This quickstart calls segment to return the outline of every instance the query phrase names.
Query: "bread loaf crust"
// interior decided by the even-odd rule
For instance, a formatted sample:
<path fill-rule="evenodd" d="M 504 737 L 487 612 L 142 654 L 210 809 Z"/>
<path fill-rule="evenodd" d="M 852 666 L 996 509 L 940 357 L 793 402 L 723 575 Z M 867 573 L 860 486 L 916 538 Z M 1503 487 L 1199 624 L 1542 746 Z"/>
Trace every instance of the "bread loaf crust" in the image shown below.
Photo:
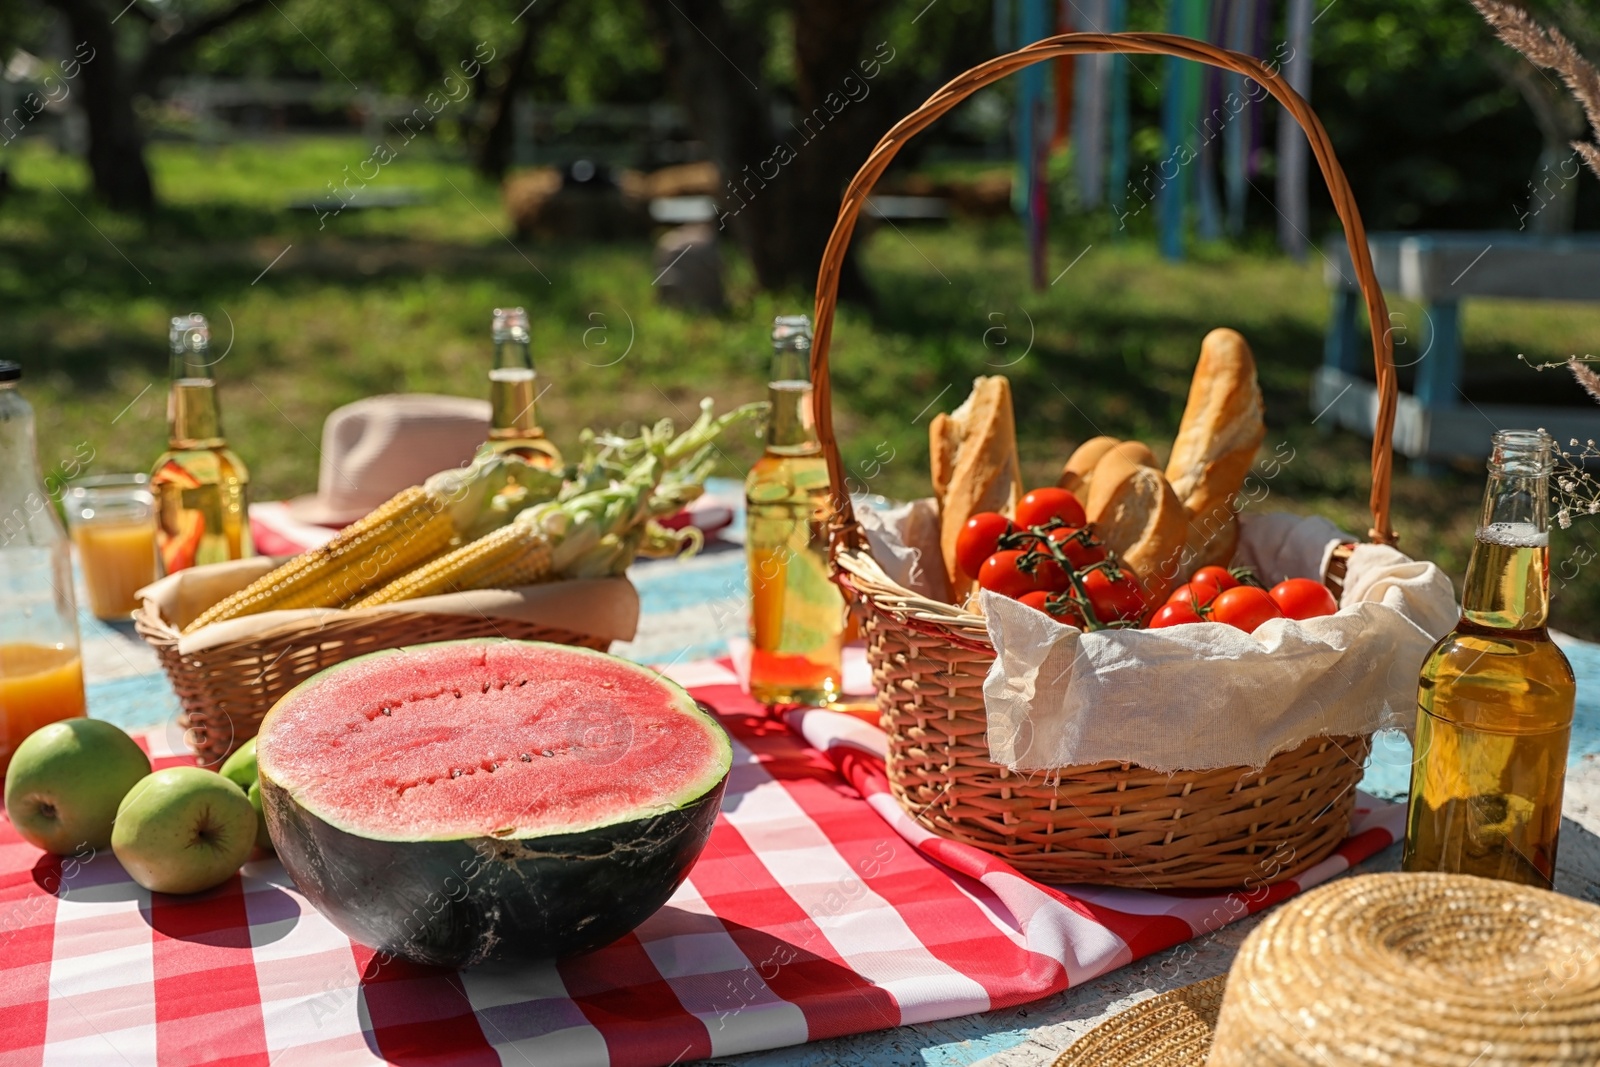
<path fill-rule="evenodd" d="M 960 436 L 956 425 L 949 415 L 942 412 L 935 415 L 929 425 L 931 478 L 935 496 L 942 506 L 954 471 Z"/>
<path fill-rule="evenodd" d="M 1082 501 L 1086 498 L 1089 487 L 1089 477 L 1101 458 L 1113 447 L 1121 443 L 1119 438 L 1104 435 L 1091 438 L 1079 445 L 1064 464 L 1058 483 L 1058 487 L 1071 491 Z"/>
<path fill-rule="evenodd" d="M 1163 473 L 1151 466 L 1135 463 L 1124 451 L 1112 450 L 1102 457 L 1093 474 L 1087 514 L 1098 535 L 1135 576 L 1147 605 L 1154 607 L 1164 601 L 1173 586 L 1182 557 L 1186 535 L 1186 513 Z"/>
<path fill-rule="evenodd" d="M 1122 454 L 1137 464 L 1161 469 L 1149 447 L 1137 440 L 1123 440 L 1107 436 L 1092 438 L 1078 447 L 1065 464 L 1057 485 L 1074 493 L 1080 501 L 1085 501 L 1092 490 L 1094 470 L 1105 455 L 1113 451 Z"/>
<path fill-rule="evenodd" d="M 1160 471 L 1161 467 L 1151 449 L 1142 442 L 1135 440 L 1128 440 L 1120 442 L 1112 448 L 1111 452 L 1121 455 L 1137 465 L 1150 467 Z"/>
<path fill-rule="evenodd" d="M 1264 437 L 1263 403 L 1251 350 L 1243 337 L 1232 329 L 1218 328 L 1205 336 L 1182 420 L 1166 469 L 1166 476 L 1186 512 L 1187 531 L 1183 574 L 1206 564 L 1230 562 L 1238 535 L 1234 504 Z"/>
<path fill-rule="evenodd" d="M 1008 380 L 1001 375 L 976 378 L 970 397 L 949 416 L 941 414 L 930 423 L 930 453 L 935 489 L 941 508 L 941 550 L 952 599 L 959 601 L 969 592 L 973 581 L 962 573 L 956 558 L 956 542 L 970 515 L 992 510 L 1011 516 L 1022 492 L 1011 395 Z"/>

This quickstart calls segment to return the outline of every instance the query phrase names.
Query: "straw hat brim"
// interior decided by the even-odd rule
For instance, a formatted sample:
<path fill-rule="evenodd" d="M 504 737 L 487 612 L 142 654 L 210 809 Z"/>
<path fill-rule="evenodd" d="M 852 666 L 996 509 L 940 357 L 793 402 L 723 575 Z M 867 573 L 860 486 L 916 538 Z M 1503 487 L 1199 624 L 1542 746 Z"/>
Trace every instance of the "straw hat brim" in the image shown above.
<path fill-rule="evenodd" d="M 1053 1067 L 1202 1067 L 1210 1050 L 1227 979 L 1225 974 L 1157 995 L 1121 1012 L 1092 1029 L 1061 1054 Z"/>
<path fill-rule="evenodd" d="M 359 519 L 371 511 L 372 507 L 360 506 L 338 506 L 330 503 L 315 493 L 292 498 L 286 502 L 286 508 L 290 517 L 296 521 L 309 524 L 336 527 L 346 525 Z"/>

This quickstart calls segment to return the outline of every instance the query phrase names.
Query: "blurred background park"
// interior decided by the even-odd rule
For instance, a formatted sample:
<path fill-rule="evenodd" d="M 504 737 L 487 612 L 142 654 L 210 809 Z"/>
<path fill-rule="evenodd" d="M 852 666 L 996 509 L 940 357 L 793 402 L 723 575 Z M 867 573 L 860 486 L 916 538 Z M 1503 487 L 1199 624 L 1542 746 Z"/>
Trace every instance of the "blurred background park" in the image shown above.
<path fill-rule="evenodd" d="M 165 444 L 166 320 L 196 310 L 212 320 L 225 428 L 265 500 L 313 490 L 322 420 L 333 407 L 382 391 L 483 394 L 490 308 L 525 305 L 544 382 L 540 421 L 565 445 L 583 428 L 691 415 L 702 394 L 725 404 L 762 397 L 772 316 L 811 310 L 817 263 L 846 183 L 880 135 L 947 79 L 985 58 L 1062 28 L 1176 30 L 1245 49 L 1292 72 L 1326 125 L 1370 229 L 1564 234 L 1600 225 L 1600 188 L 1572 160 L 1584 118 L 1559 85 L 1498 43 L 1467 0 L 771 0 L 342 0 L 0 0 L 0 292 L 6 356 L 24 363 L 46 470 L 92 449 L 91 473 L 146 469 Z M 1213 142 L 1198 120 L 1231 85 L 1152 57 L 1049 65 L 982 91 L 901 152 L 855 237 L 834 350 L 836 417 L 858 487 L 900 498 L 928 493 L 926 413 L 955 406 L 980 372 L 1011 376 L 1028 481 L 1047 481 L 1077 442 L 1101 432 L 1149 440 L 1162 455 L 1180 414 L 1201 337 L 1216 325 L 1238 328 L 1254 346 L 1267 402 L 1270 506 L 1326 514 L 1357 535 L 1368 530 L 1369 440 L 1321 420 L 1309 397 L 1329 322 L 1338 223 L 1317 173 L 1279 137 L 1284 113 L 1269 101 L 1231 110 Z M 1463 305 L 1461 402 L 1593 407 L 1564 370 L 1534 368 L 1595 351 L 1600 305 L 1483 299 Z M 1398 465 L 1393 508 L 1403 547 L 1462 576 L 1482 489 L 1481 456 Z M 1600 535 L 1582 519 L 1554 536 L 1558 625 L 1600 637 Z M 1552 0 L 1535 6 L 1593 57 L 1600 49 L 1600 17 L 1591 5 Z M 1396 342 L 1428 349 L 1424 308 L 1391 295 Z M 739 477 L 759 442 L 730 441 L 723 474 Z M 1202 146 L 1170 169 L 1177 145 Z"/>

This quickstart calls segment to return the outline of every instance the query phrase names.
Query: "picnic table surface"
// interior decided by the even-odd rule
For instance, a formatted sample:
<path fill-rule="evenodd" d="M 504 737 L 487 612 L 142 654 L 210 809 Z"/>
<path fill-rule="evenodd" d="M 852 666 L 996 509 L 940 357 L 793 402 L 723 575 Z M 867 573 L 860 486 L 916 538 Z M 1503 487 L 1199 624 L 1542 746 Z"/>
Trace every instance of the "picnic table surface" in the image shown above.
<path fill-rule="evenodd" d="M 1082 986 L 1018 1007 L 707 1061 L 742 1067 L 817 1067 L 827 1064 L 1017 1067 L 1050 1063 L 1058 1052 L 1100 1021 L 1148 996 L 1225 972 L 1242 941 L 1260 918 L 1253 915 L 1196 939 L 1147 957 Z M 747 599 L 746 572 L 742 545 L 721 541 L 691 560 L 642 562 L 629 571 L 641 597 L 642 614 L 636 639 L 613 647 L 613 652 L 641 662 L 664 665 L 728 655 L 730 641 L 743 636 Z M 1578 678 L 1578 705 L 1569 763 L 1557 889 L 1600 904 L 1600 645 L 1560 637 Z M 80 611 L 89 714 L 131 729 L 170 724 L 176 739 L 178 703 L 153 654 L 126 624 L 106 624 Z M 1402 796 L 1408 781 L 1410 753 L 1404 738 L 1379 736 L 1361 789 L 1382 797 Z M 1398 844 L 1360 865 L 1360 872 L 1397 870 Z M 713 481 L 712 492 L 736 498 L 737 483 Z"/>

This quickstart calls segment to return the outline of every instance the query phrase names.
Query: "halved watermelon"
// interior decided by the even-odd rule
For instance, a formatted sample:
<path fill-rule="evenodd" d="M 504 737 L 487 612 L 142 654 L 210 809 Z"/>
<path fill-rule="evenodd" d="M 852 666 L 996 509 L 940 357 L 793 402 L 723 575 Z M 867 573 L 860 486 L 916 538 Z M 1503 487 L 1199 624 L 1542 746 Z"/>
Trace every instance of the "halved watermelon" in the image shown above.
<path fill-rule="evenodd" d="M 599 652 L 534 642 L 462 640 L 372 653 L 321 672 L 280 699 L 261 724 L 256 747 L 261 793 L 272 843 L 299 889 L 345 933 L 370 947 L 424 963 L 459 966 L 507 956 L 553 957 L 587 951 L 623 936 L 660 907 L 682 881 L 710 835 L 732 760 L 727 734 L 682 688 L 644 667 Z"/>

